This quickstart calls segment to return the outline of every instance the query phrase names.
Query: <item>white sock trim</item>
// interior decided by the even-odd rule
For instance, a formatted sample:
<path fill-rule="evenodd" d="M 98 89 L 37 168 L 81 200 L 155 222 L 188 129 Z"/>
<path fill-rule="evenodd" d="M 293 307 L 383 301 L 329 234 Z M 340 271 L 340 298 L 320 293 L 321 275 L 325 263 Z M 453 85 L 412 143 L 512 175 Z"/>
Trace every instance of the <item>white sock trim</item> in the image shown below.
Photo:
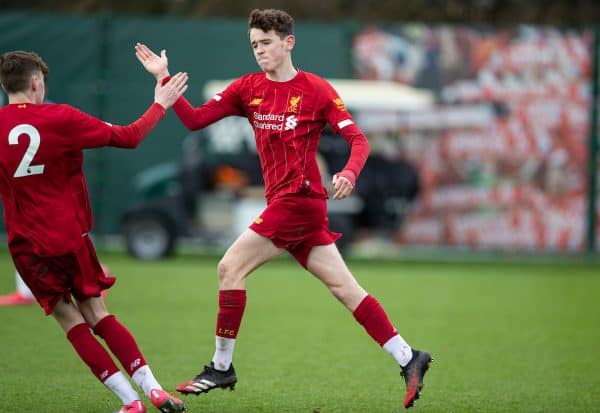
<path fill-rule="evenodd" d="M 149 366 L 145 365 L 136 370 L 132 376 L 132 380 L 141 388 L 146 396 L 149 397 L 152 390 L 155 389 L 162 390 L 162 388 L 154 376 Z"/>
<path fill-rule="evenodd" d="M 404 367 L 409 363 L 412 358 L 412 349 L 407 343 L 400 335 L 396 335 L 387 341 L 383 346 L 383 347 L 388 353 L 394 357 L 400 366 Z"/>
<path fill-rule="evenodd" d="M 122 372 L 118 371 L 106 379 L 104 383 L 116 396 L 120 398 L 123 404 L 126 405 L 131 403 L 136 400 L 140 400 L 138 393 L 134 390 L 130 383 Z"/>
<path fill-rule="evenodd" d="M 218 336 L 215 336 L 215 352 L 212 360 L 214 365 L 214 368 L 218 370 L 224 371 L 228 370 L 232 362 L 233 354 L 234 347 L 236 339 L 226 338 Z"/>

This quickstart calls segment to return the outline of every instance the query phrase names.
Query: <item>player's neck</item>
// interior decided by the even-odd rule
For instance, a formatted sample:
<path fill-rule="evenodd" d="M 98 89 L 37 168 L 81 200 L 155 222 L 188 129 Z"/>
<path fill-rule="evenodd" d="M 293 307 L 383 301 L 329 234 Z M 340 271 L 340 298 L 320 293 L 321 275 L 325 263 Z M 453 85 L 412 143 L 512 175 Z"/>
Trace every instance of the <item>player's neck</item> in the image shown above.
<path fill-rule="evenodd" d="M 25 103 L 34 104 L 36 103 L 34 98 L 28 93 L 24 92 L 19 92 L 12 94 L 8 94 L 8 103 L 11 104 L 21 104 Z"/>
<path fill-rule="evenodd" d="M 286 82 L 292 79 L 297 75 L 298 71 L 293 65 L 290 60 L 290 62 L 275 70 L 271 72 L 266 72 L 266 76 L 269 80 L 277 82 Z"/>

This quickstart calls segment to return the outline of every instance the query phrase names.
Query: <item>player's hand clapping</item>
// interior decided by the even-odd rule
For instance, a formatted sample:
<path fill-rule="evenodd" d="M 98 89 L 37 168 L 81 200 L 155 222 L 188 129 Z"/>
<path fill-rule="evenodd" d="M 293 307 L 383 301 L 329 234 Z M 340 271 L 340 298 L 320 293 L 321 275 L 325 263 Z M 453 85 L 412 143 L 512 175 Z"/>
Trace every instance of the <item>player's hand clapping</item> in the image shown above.
<path fill-rule="evenodd" d="M 184 94 L 188 87 L 187 82 L 188 78 L 188 74 L 184 72 L 179 72 L 170 79 L 165 85 L 161 85 L 160 80 L 155 87 L 155 96 L 154 101 L 162 106 L 165 110 L 168 109 Z"/>
<path fill-rule="evenodd" d="M 156 78 L 156 80 L 160 82 L 165 77 L 169 76 L 167 55 L 165 50 L 162 50 L 160 57 L 144 44 L 138 43 L 135 46 L 136 55 L 137 59 L 141 62 L 145 69 Z"/>

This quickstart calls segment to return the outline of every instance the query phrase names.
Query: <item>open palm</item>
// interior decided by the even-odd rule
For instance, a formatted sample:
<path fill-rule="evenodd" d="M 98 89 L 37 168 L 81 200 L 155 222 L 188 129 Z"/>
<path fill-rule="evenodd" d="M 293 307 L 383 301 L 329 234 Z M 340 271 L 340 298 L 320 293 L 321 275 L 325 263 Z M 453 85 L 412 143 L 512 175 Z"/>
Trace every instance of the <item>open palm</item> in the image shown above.
<path fill-rule="evenodd" d="M 144 44 L 137 43 L 135 47 L 136 55 L 137 58 L 148 72 L 154 76 L 157 80 L 168 75 L 168 61 L 165 50 L 161 50 L 161 56 L 159 56 L 150 49 Z"/>

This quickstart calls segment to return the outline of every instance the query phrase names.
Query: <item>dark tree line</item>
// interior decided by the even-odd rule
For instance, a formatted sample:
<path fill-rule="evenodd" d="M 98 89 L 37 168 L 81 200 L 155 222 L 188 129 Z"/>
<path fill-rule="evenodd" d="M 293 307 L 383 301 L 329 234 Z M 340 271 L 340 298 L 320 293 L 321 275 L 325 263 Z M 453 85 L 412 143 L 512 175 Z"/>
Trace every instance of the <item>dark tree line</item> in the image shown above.
<path fill-rule="evenodd" d="M 0 0 L 0 10 L 27 9 L 46 11 L 90 13 L 105 11 L 127 14 L 215 17 L 234 17 L 245 18 L 251 8 L 261 8 L 272 7 L 285 9 L 298 19 L 320 21 L 358 20 L 363 21 L 439 22 L 502 25 L 512 25 L 516 23 L 529 23 L 568 26 L 588 25 L 600 22 L 600 1 L 596 0 L 403 0 L 224 0 L 35 0 Z"/>

